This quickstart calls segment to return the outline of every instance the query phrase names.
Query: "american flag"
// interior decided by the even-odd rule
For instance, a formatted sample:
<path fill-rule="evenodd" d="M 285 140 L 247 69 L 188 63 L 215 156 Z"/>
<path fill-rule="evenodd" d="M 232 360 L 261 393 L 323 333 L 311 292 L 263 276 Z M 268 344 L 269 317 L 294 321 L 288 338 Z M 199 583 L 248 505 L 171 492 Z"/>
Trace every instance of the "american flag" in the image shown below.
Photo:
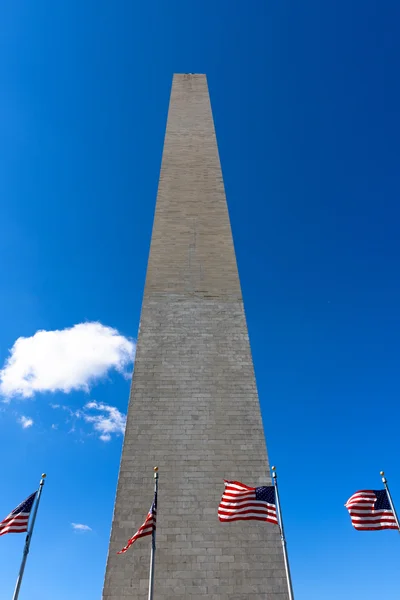
<path fill-rule="evenodd" d="M 235 481 L 224 481 L 225 485 L 225 489 L 218 508 L 218 518 L 222 522 L 241 520 L 257 520 L 266 521 L 278 524 L 276 509 L 275 494 L 275 490 L 273 486 L 250 487 L 242 483 Z"/>
<path fill-rule="evenodd" d="M 156 528 L 156 522 L 157 502 L 156 495 L 149 512 L 143 524 L 138 530 L 128 541 L 125 547 L 116 554 L 121 554 L 126 552 L 131 545 L 138 539 L 145 536 L 152 535 Z"/>
<path fill-rule="evenodd" d="M 36 492 L 34 492 L 5 518 L 0 524 L 0 536 L 9 533 L 22 533 L 28 531 L 28 523 L 32 507 L 36 496 Z"/>
<path fill-rule="evenodd" d="M 360 531 L 370 530 L 393 529 L 398 529 L 395 517 L 391 508 L 386 490 L 361 490 L 352 495 L 345 505 L 349 512 L 353 527 Z"/>

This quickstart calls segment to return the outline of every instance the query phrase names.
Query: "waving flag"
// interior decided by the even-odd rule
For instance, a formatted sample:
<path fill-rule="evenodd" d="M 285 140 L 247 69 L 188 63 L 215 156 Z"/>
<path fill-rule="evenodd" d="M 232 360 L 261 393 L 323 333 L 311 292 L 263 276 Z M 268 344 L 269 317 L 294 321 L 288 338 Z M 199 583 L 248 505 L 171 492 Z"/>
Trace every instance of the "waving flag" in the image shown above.
<path fill-rule="evenodd" d="M 23 533 L 27 531 L 30 514 L 37 492 L 34 492 L 5 518 L 0 524 L 0 536 L 9 533 Z"/>
<path fill-rule="evenodd" d="M 126 552 L 131 545 L 138 539 L 146 536 L 151 535 L 156 528 L 156 500 L 154 500 L 144 523 L 138 530 L 128 541 L 125 547 L 116 554 L 121 554 Z"/>
<path fill-rule="evenodd" d="M 396 522 L 395 516 L 391 508 L 386 489 L 381 490 L 361 490 L 352 495 L 345 505 L 349 512 L 353 527 L 360 531 L 366 531 L 388 529 L 398 529 Z"/>
<path fill-rule="evenodd" d="M 274 486 L 250 487 L 242 483 L 235 481 L 225 481 L 225 489 L 218 508 L 218 518 L 222 522 L 241 520 L 260 520 L 278 524 L 276 508 L 275 493 Z"/>

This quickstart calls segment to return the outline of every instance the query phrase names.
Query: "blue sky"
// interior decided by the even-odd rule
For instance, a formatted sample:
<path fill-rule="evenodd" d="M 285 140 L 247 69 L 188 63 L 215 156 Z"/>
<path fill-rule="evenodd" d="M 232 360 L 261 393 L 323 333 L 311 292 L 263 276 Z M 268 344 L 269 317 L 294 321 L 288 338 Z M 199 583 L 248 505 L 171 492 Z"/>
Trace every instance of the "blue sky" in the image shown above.
<path fill-rule="evenodd" d="M 33 600 L 99 599 L 101 593 L 129 387 L 130 366 L 139 319 L 172 72 L 207 72 L 270 457 L 278 466 L 296 600 L 397 598 L 400 549 L 395 531 L 361 534 L 352 529 L 343 504 L 356 489 L 380 487 L 379 470 L 385 468 L 400 510 L 399 439 L 400 282 L 399 195 L 400 86 L 398 81 L 400 5 L 395 1 L 295 1 L 155 0 L 150 3 L 61 0 L 55 3 L 14 0 L 2 4 L 0 27 L 0 200 L 0 315 L 0 360 L 3 368 L 18 337 L 32 338 L 38 330 L 60 332 L 77 324 L 99 322 L 104 326 L 33 338 L 19 346 L 7 393 L 33 365 L 41 372 L 22 398 L 15 395 L 0 405 L 0 447 L 3 477 L 0 511 L 5 515 L 34 490 L 44 469 L 48 474 L 21 597 Z M 23 535 L 0 537 L 3 597 L 11 597 L 23 546 Z M 89 364 L 84 349 L 94 343 L 100 357 Z M 86 390 L 78 388 L 90 374 L 104 374 Z M 70 523 L 86 524 L 92 531 L 76 532 Z M 50 379 L 40 368 L 53 360 Z"/>

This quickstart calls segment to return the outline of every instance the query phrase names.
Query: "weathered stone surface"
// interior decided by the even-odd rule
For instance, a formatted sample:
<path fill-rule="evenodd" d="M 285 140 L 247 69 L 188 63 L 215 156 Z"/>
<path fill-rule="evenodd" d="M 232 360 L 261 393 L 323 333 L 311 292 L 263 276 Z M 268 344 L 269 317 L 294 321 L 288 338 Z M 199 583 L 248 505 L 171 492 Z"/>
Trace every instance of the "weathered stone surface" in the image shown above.
<path fill-rule="evenodd" d="M 205 75 L 175 75 L 173 83 L 136 357 L 103 595 L 104 600 L 147 599 L 150 538 L 139 540 L 125 555 L 117 556 L 117 552 L 142 523 L 152 501 L 154 464 L 159 466 L 160 479 L 155 587 L 155 600 L 172 600 L 178 598 L 228 600 L 287 600 L 288 596 L 278 528 L 271 524 L 256 522 L 218 523 L 217 508 L 223 489 L 223 478 L 239 479 L 250 485 L 270 483 L 265 443 L 242 299 Z"/>

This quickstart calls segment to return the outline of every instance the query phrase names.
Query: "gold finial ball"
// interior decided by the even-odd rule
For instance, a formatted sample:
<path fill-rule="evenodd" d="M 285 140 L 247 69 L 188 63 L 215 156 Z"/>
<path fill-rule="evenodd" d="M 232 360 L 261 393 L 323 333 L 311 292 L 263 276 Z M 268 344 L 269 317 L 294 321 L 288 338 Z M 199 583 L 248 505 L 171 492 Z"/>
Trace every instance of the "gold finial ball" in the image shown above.
<path fill-rule="evenodd" d="M 154 472 L 158 472 L 158 467 L 156 467 L 158 466 L 154 467 Z"/>
<path fill-rule="evenodd" d="M 46 473 L 43 473 L 41 476 L 43 479 L 46 478 Z"/>
<path fill-rule="evenodd" d="M 275 471 L 276 469 L 275 465 L 274 467 L 273 465 L 271 468 L 272 471 Z"/>
<path fill-rule="evenodd" d="M 384 471 L 380 471 L 380 475 L 383 476 L 384 476 Z"/>

